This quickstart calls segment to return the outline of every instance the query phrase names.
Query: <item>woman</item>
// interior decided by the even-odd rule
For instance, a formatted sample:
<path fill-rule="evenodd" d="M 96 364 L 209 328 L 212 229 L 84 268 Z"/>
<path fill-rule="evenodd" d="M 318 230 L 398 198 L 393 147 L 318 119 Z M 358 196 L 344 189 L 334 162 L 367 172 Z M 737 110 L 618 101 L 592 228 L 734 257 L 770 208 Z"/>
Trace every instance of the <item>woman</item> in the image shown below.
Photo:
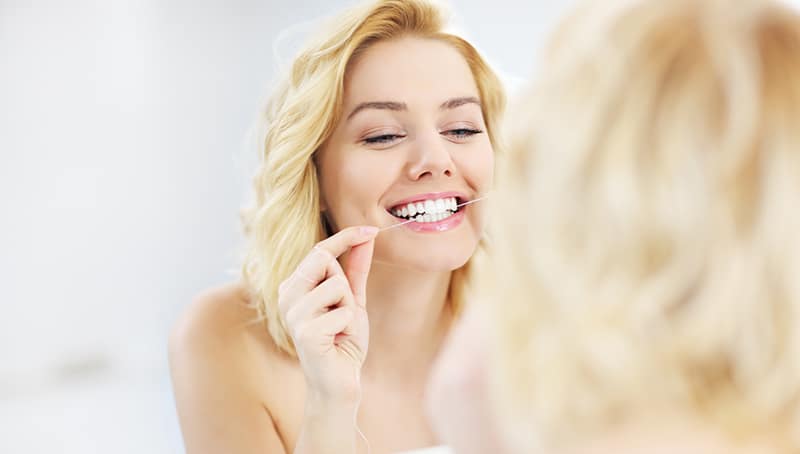
<path fill-rule="evenodd" d="M 521 99 L 515 115 L 508 156 L 498 173 L 490 266 L 481 269 L 481 309 L 489 315 L 459 328 L 432 384 L 436 424 L 459 453 L 480 452 L 474 446 L 504 445 L 505 452 L 592 453 L 800 453 L 800 100 L 800 16 L 786 6 L 768 0 L 605 0 L 585 5 L 564 24 L 554 38 L 533 89 Z M 474 332 L 487 331 L 489 345 L 483 365 L 474 363 Z M 489 404 L 479 408 L 452 407 L 454 403 L 486 402 L 463 393 L 482 390 Z"/>
<path fill-rule="evenodd" d="M 270 101 L 265 120 L 267 130 L 255 184 L 256 204 L 243 216 L 250 243 L 241 281 L 209 291 L 196 299 L 176 326 L 171 341 L 171 371 L 187 452 L 345 453 L 368 449 L 358 432 L 362 431 L 373 454 L 431 446 L 437 442 L 424 415 L 422 395 L 431 363 L 461 304 L 466 269 L 481 240 L 484 218 L 480 204 L 456 206 L 482 197 L 492 185 L 496 122 L 505 102 L 498 80 L 472 46 L 459 37 L 444 33 L 441 12 L 423 0 L 392 0 L 366 5 L 343 14 L 295 60 L 289 76 Z M 413 218 L 412 222 L 376 233 Z"/>

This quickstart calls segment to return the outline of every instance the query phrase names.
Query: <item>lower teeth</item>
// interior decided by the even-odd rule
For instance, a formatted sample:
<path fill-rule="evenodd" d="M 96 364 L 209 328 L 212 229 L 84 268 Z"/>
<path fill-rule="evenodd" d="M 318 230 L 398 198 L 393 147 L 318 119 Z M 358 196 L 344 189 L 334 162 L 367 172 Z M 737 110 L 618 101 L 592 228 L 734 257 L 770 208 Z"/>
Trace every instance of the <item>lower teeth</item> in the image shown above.
<path fill-rule="evenodd" d="M 448 211 L 442 214 L 432 215 L 418 215 L 412 218 L 415 222 L 420 223 L 427 223 L 438 222 L 445 219 L 451 217 L 454 213 Z"/>
<path fill-rule="evenodd" d="M 395 216 L 406 221 L 406 222 L 413 221 L 419 223 L 427 223 L 438 222 L 448 218 L 455 214 L 460 210 L 454 211 L 446 211 L 434 214 L 420 214 L 413 216 L 408 217 L 404 217 L 396 213 Z"/>

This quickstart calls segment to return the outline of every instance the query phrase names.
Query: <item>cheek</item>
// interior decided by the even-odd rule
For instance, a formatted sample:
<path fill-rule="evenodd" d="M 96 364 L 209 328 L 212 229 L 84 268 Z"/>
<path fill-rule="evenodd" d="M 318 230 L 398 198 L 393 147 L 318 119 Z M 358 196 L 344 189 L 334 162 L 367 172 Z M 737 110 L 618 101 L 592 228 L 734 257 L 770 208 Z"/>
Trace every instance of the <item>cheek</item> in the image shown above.
<path fill-rule="evenodd" d="M 459 165 L 468 183 L 476 189 L 481 194 L 490 190 L 494 182 L 494 153 L 491 146 L 488 143 L 476 149 L 468 155 L 464 155 Z"/>
<path fill-rule="evenodd" d="M 494 152 L 490 151 L 487 156 L 485 162 L 483 166 L 484 175 L 481 175 L 485 182 L 484 187 L 487 191 L 493 187 L 494 183 L 494 171 L 495 167 L 494 158 Z"/>
<path fill-rule="evenodd" d="M 384 160 L 369 158 L 371 159 L 353 159 L 344 166 L 343 170 L 342 183 L 349 188 L 348 195 L 362 201 L 370 201 L 375 202 L 390 185 L 394 178 L 391 163 Z"/>
<path fill-rule="evenodd" d="M 334 183 L 329 185 L 336 200 L 331 200 L 330 206 L 336 211 L 335 215 L 346 223 L 350 221 L 361 222 L 365 219 L 348 219 L 352 216 L 360 218 L 373 212 L 378 205 L 382 196 L 395 180 L 394 164 L 388 160 L 373 156 L 366 156 L 362 157 L 353 157 L 339 164 Z"/>

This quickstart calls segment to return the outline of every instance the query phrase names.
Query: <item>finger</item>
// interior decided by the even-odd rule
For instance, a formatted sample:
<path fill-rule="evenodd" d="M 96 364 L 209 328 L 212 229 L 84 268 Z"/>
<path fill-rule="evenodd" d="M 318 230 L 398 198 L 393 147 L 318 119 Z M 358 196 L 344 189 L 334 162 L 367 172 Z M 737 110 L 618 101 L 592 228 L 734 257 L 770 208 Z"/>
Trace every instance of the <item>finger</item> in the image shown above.
<path fill-rule="evenodd" d="M 323 337 L 335 338 L 337 334 L 346 333 L 350 324 L 354 318 L 354 307 L 350 305 L 339 307 L 320 316 L 314 319 L 308 323 L 305 329 L 310 333 L 315 333 Z"/>
<path fill-rule="evenodd" d="M 344 271 L 347 278 L 350 283 L 356 304 L 362 307 L 366 307 L 366 288 L 368 276 L 371 266 L 375 242 L 372 240 L 366 242 L 352 247 L 348 255 Z"/>
<path fill-rule="evenodd" d="M 307 255 L 289 278 L 279 287 L 279 311 L 285 317 L 291 303 L 310 291 L 314 288 L 328 276 L 343 272 L 336 259 L 351 247 L 373 239 L 378 231 L 378 227 L 366 226 L 356 226 L 344 229 L 315 245 L 311 252 Z"/>
<path fill-rule="evenodd" d="M 292 327 L 297 326 L 325 313 L 335 306 L 348 304 L 344 300 L 352 300 L 351 292 L 348 281 L 344 275 L 337 275 L 327 279 L 299 300 L 287 310 L 285 317 L 288 326 Z"/>
<path fill-rule="evenodd" d="M 279 297 L 278 304 L 280 313 L 285 317 L 292 304 L 319 285 L 319 283 L 332 276 L 340 275 L 344 276 L 344 272 L 337 260 L 325 250 L 320 248 L 315 248 L 306 257 L 279 289 Z"/>
<path fill-rule="evenodd" d="M 339 257 L 349 249 L 354 246 L 368 241 L 374 238 L 377 234 L 379 228 L 371 226 L 356 226 L 346 228 L 317 244 L 317 247 L 325 250 L 335 257 Z"/>

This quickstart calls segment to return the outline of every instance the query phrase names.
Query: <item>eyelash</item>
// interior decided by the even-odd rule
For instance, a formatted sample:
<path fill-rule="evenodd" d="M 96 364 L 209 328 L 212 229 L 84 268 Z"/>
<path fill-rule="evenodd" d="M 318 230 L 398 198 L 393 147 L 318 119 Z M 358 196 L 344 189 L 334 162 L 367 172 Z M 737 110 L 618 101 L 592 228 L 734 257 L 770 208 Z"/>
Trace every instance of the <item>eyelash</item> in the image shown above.
<path fill-rule="evenodd" d="M 364 143 L 369 144 L 387 144 L 392 142 L 397 139 L 406 137 L 405 135 L 391 134 L 386 134 L 364 139 Z M 483 133 L 483 130 L 464 128 L 458 128 L 446 131 L 443 132 L 457 138 L 465 139 L 477 134 Z"/>
<path fill-rule="evenodd" d="M 482 130 L 466 128 L 459 128 L 451 130 L 444 132 L 449 133 L 458 138 L 467 138 L 472 136 L 483 132 Z"/>
<path fill-rule="evenodd" d="M 384 144 L 389 143 L 393 141 L 398 138 L 404 138 L 404 135 L 390 134 L 381 135 L 364 139 L 364 143 L 369 144 Z"/>

